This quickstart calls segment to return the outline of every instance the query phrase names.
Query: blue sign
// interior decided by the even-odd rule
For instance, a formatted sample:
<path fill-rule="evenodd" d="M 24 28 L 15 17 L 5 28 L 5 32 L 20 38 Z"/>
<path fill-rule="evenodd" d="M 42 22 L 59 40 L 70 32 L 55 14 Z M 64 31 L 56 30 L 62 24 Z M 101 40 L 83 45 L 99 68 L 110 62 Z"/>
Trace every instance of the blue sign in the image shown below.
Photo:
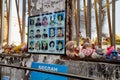
<path fill-rule="evenodd" d="M 68 67 L 63 65 L 50 64 L 46 64 L 42 63 L 32 62 L 32 63 L 31 67 L 34 68 L 42 70 L 50 71 L 57 72 L 67 73 L 68 69 Z M 30 80 L 67 80 L 67 77 L 61 76 L 56 75 L 52 74 L 45 73 L 32 71 L 31 74 Z"/>
<path fill-rule="evenodd" d="M 8 76 L 3 76 L 2 80 L 10 80 L 10 77 Z"/>

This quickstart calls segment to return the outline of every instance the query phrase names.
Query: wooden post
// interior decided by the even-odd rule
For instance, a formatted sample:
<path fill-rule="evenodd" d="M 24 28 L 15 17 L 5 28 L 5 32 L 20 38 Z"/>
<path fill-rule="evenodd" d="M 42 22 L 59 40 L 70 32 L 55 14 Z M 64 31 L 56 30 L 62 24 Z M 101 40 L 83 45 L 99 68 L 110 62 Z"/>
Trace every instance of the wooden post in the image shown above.
<path fill-rule="evenodd" d="M 72 25 L 73 23 L 72 23 L 72 18 L 71 18 L 73 14 L 73 18 L 74 18 L 74 9 L 73 8 L 74 6 L 73 5 L 74 5 L 74 0 L 66 0 L 67 2 L 66 3 L 67 6 L 66 5 L 67 17 L 66 18 L 68 18 L 66 19 L 66 24 L 68 24 L 66 26 L 67 29 L 66 29 L 67 32 L 66 32 L 67 34 L 66 35 L 67 37 L 66 38 L 67 39 L 66 41 L 68 41 L 68 40 L 72 40 L 72 33 L 73 31 L 72 31 Z M 73 5 L 72 5 L 73 4 Z"/>
<path fill-rule="evenodd" d="M 80 1 L 78 0 L 74 0 L 74 9 L 75 21 L 76 34 L 76 37 L 77 45 L 79 45 L 79 38 L 80 26 Z"/>
<path fill-rule="evenodd" d="M 26 20 L 26 0 L 23 0 L 23 5 L 22 18 L 22 43 L 25 42 L 25 32 Z"/>
<path fill-rule="evenodd" d="M 2 27 L 2 0 L 0 0 L 0 47 L 1 45 L 2 38 L 1 40 L 2 33 L 2 29 L 1 31 Z"/>
<path fill-rule="evenodd" d="M 97 35 L 97 40 L 98 38 L 97 42 L 98 40 L 98 45 L 100 43 L 99 30 L 99 25 L 98 18 L 98 14 L 97 10 L 98 12 L 97 7 L 97 0 L 94 0 L 94 5 L 95 11 L 96 23 Z M 99 45 L 97 46 L 100 47 Z"/>
<path fill-rule="evenodd" d="M 0 46 L 3 46 L 3 42 L 4 34 L 4 10 L 5 0 L 1 0 L 0 3 L 1 4 L 0 7 L 1 14 L 0 12 L 1 21 L 0 24 L 1 22 L 0 33 Z"/>
<path fill-rule="evenodd" d="M 79 45 L 80 39 L 79 35 L 80 29 L 80 0 L 77 0 L 77 15 L 76 13 L 77 17 L 76 15 L 77 27 L 77 45 Z"/>
<path fill-rule="evenodd" d="M 87 23 L 87 17 L 86 12 L 87 14 L 86 9 L 87 11 L 86 4 L 86 0 L 83 0 L 84 8 L 84 17 L 85 23 L 86 33 L 86 37 L 89 37 L 89 35 Z"/>
<path fill-rule="evenodd" d="M 9 25 L 9 2 L 10 1 L 6 0 L 6 7 L 7 17 L 7 21 L 6 19 L 7 23 L 6 33 L 7 31 L 6 35 L 7 33 L 6 37 L 7 41 L 7 45 L 8 45 L 8 41 L 9 31 L 9 27 L 8 29 Z"/>
<path fill-rule="evenodd" d="M 10 35 L 11 31 L 12 21 L 12 4 L 13 0 L 12 0 L 10 1 L 9 2 L 9 18 L 8 25 L 9 23 L 8 30 L 8 45 L 12 44 L 10 43 L 11 41 L 11 33 Z"/>
<path fill-rule="evenodd" d="M 98 44 L 99 46 L 97 47 L 102 48 L 102 17 L 101 19 L 102 15 L 101 16 L 102 12 L 102 0 L 99 0 L 99 39 L 100 39 Z"/>
<path fill-rule="evenodd" d="M 116 36 L 115 38 L 116 34 L 116 30 L 115 32 L 116 27 L 115 22 L 115 12 L 116 12 L 115 8 L 116 10 L 115 5 L 115 0 L 112 0 L 112 21 L 113 33 L 113 45 L 116 49 Z"/>
<path fill-rule="evenodd" d="M 28 0 L 28 15 L 30 16 L 31 4 L 31 0 Z"/>
<path fill-rule="evenodd" d="M 90 39 L 91 39 L 91 0 L 88 0 L 87 3 L 87 18 L 88 22 L 87 25 L 87 29 L 88 33 L 87 34 Z"/>
<path fill-rule="evenodd" d="M 76 3 L 77 5 L 77 0 L 74 0 L 74 16 L 75 22 L 74 20 L 75 24 L 76 34 L 76 39 L 78 43 L 78 22 L 77 11 L 77 7 Z"/>
<path fill-rule="evenodd" d="M 77 36 L 77 27 L 76 16 L 77 18 L 76 12 L 77 14 L 76 5 L 76 0 L 74 0 L 74 16 L 75 22 L 76 34 Z"/>
<path fill-rule="evenodd" d="M 20 19 L 19 10 L 19 5 L 17 1 L 18 0 L 15 0 L 16 7 L 18 20 L 20 33 L 21 43 L 22 41 L 22 31 Z"/>
<path fill-rule="evenodd" d="M 108 21 L 109 31 L 110 37 L 110 41 L 112 47 L 113 45 L 113 35 L 111 22 L 110 11 L 109 0 L 106 0 L 107 9 Z"/>

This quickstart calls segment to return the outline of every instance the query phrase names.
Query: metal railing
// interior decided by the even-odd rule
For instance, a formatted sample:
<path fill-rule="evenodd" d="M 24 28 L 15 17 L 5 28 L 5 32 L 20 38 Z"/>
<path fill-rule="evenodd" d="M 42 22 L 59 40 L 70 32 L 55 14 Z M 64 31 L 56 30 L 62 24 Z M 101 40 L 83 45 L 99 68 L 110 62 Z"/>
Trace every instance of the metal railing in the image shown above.
<path fill-rule="evenodd" d="M 40 72 L 52 74 L 62 76 L 73 78 L 77 79 L 86 80 L 95 80 L 91 78 L 90 78 L 77 75 L 67 73 L 55 72 L 43 70 L 32 68 L 19 66 L 10 65 L 6 64 L 0 63 L 0 66 L 10 67 L 14 68 L 27 70 Z"/>

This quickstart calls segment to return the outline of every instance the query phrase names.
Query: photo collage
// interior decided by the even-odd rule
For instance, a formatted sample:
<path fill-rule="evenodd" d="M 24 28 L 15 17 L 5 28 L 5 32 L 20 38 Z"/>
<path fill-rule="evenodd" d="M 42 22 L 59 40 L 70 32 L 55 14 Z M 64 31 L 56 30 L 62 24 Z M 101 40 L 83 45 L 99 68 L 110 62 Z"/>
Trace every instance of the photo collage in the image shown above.
<path fill-rule="evenodd" d="M 28 32 L 28 52 L 33 53 L 42 53 L 57 54 L 64 54 L 65 52 L 65 11 L 60 11 L 58 12 L 50 13 L 34 16 L 30 16 L 28 19 L 28 26 L 29 24 L 28 28 L 29 26 L 28 30 L 29 34 Z"/>

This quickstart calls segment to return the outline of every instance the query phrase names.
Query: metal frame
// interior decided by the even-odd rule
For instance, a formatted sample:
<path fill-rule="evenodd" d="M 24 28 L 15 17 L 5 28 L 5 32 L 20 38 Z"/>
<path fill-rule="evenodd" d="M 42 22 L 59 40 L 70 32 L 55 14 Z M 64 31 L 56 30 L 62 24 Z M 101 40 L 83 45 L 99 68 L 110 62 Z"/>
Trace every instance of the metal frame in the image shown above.
<path fill-rule="evenodd" d="M 26 67 L 16 66 L 12 65 L 2 64 L 0 62 L 0 66 L 10 67 L 14 68 L 27 70 L 40 72 L 52 74 L 62 76 L 73 78 L 85 80 L 94 80 L 94 79 L 81 76 L 72 74 L 65 73 L 57 72 L 47 71 L 33 68 Z"/>

